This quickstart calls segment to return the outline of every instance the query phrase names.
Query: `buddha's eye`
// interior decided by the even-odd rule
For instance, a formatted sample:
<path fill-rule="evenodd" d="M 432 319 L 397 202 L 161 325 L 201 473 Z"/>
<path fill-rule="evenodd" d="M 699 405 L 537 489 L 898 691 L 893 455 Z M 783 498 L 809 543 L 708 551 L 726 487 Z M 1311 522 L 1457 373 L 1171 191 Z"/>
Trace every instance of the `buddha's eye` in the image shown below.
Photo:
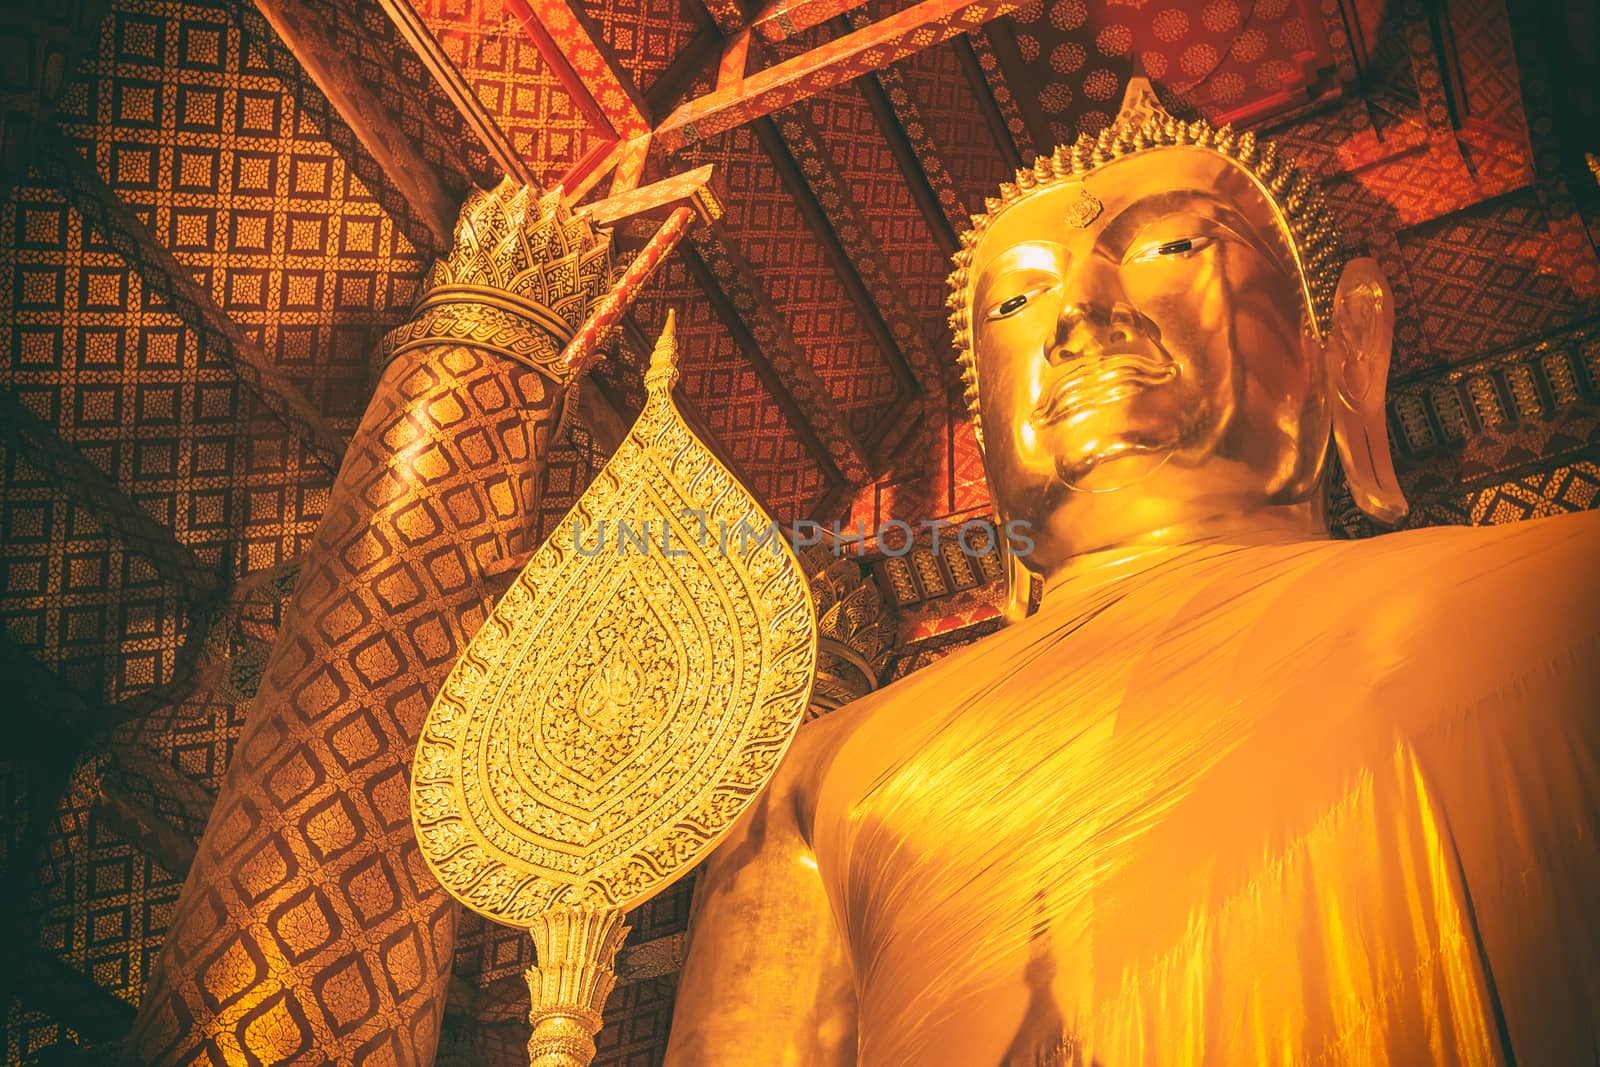
<path fill-rule="evenodd" d="M 1041 285 L 1010 297 L 993 306 L 985 317 L 990 320 L 997 320 L 1012 316 L 1028 305 L 1032 298 L 1048 290 L 1051 286 Z"/>
<path fill-rule="evenodd" d="M 1197 252 L 1209 246 L 1213 240 L 1210 236 L 1198 235 L 1152 243 L 1145 246 L 1129 258 L 1134 261 L 1145 262 L 1159 259 L 1178 258 Z"/>

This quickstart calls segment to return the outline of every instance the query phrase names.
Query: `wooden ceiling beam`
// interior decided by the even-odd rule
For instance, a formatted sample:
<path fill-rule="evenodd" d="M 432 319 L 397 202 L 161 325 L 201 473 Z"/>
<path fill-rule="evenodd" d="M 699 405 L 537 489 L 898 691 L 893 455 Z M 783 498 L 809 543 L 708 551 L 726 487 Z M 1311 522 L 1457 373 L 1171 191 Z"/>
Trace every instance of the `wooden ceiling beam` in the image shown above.
<path fill-rule="evenodd" d="M 701 0 L 703 8 L 710 16 L 716 28 L 725 37 L 730 37 L 746 27 L 748 23 L 748 14 L 743 0 Z"/>
<path fill-rule="evenodd" d="M 880 132 L 902 163 L 902 168 L 936 239 L 948 252 L 953 253 L 957 246 L 956 235 L 968 226 L 968 214 L 950 171 L 945 164 L 908 82 L 897 67 L 887 66 L 860 80 L 863 92 L 878 122 Z M 848 16 L 853 23 L 864 22 L 864 16 L 858 11 Z"/>
<path fill-rule="evenodd" d="M 747 123 L 867 73 L 879 70 L 909 55 L 967 31 L 1020 6 L 1019 0 L 922 0 L 918 4 L 861 27 L 844 36 L 677 107 L 657 128 L 656 136 L 666 150 L 673 151 Z"/>
<path fill-rule="evenodd" d="M 778 171 L 829 256 L 831 264 L 900 385 L 901 394 L 888 416 L 877 420 L 867 441 L 874 470 L 884 470 L 917 424 L 924 397 L 941 404 L 945 386 L 939 361 L 908 298 L 895 278 L 866 221 L 804 108 L 795 107 L 780 113 L 776 122 L 761 120 L 754 125 Z"/>
<path fill-rule="evenodd" d="M 31 943 L 19 944 L 15 955 L 8 954 L 6 969 L 17 976 L 16 997 L 24 1004 L 67 1026 L 88 1044 L 118 1042 L 127 1035 L 133 1023 L 135 1008 L 51 952 Z M 121 1066 L 120 1051 L 106 1052 L 97 1050 L 89 1062 Z"/>
<path fill-rule="evenodd" d="M 515 150 L 504 133 L 407 0 L 375 0 L 390 19 L 421 65 L 429 72 L 445 97 L 465 121 L 467 127 L 478 139 L 502 172 L 525 184 L 537 184 L 526 163 Z"/>
<path fill-rule="evenodd" d="M 411 139 L 373 90 L 357 76 L 355 67 L 337 44 L 333 30 L 306 0 L 255 0 L 255 5 L 305 73 L 349 127 L 361 145 L 431 233 L 431 249 L 438 253 L 450 249 L 459 202 L 425 161 Z"/>
<path fill-rule="evenodd" d="M 994 40 L 1002 29 L 1009 33 L 1007 24 L 994 22 L 969 34 L 963 40 L 973 59 L 987 99 L 993 102 L 1001 121 L 996 135 L 1002 145 L 1009 143 L 1017 161 L 1013 166 L 1029 165 L 1039 148 L 1033 137 L 1011 86 L 1011 77 L 994 44 Z M 1004 138 L 1000 139 L 999 129 L 1004 131 Z"/>
<path fill-rule="evenodd" d="M 215 805 L 216 795 L 204 786 L 183 774 L 166 759 L 139 744 L 119 745 L 112 753 L 112 764 L 119 778 L 141 780 L 149 789 L 178 806 L 182 823 L 193 827 L 203 827 Z"/>
<path fill-rule="evenodd" d="M 47 473 L 66 493 L 88 509 L 109 533 L 131 550 L 149 559 L 159 576 L 183 590 L 191 599 L 204 599 L 219 587 L 219 576 L 200 562 L 189 548 L 178 541 L 171 531 L 152 517 L 100 469 L 8 391 L 0 390 L 0 438 L 43 472 Z"/>
<path fill-rule="evenodd" d="M 985 26 L 981 32 L 972 36 L 981 67 L 990 77 L 992 87 L 1030 84 L 1016 38 L 1014 24 L 1008 21 L 995 21 Z M 1008 91 L 1005 100 L 1001 100 L 999 88 L 993 88 L 992 94 L 1007 117 L 1006 125 L 1019 149 L 1030 147 L 1040 151 L 1051 151 L 1059 139 L 1052 133 L 1048 117 L 1041 108 L 1036 90 L 1019 96 Z"/>
<path fill-rule="evenodd" d="M 958 227 L 954 224 L 947 203 L 959 209 L 960 201 L 948 171 L 935 153 L 931 158 L 926 154 L 932 142 L 922 145 L 922 152 L 906 135 L 904 122 L 921 121 L 907 86 L 897 70 L 890 68 L 859 80 L 857 84 L 872 113 L 879 132 L 895 157 L 907 187 L 927 224 L 930 235 L 946 255 L 953 255 L 958 247 L 957 235 Z M 902 104 L 899 110 L 890 98 L 889 87 L 894 89 Z M 900 116 L 902 108 L 910 117 L 903 120 Z"/>
<path fill-rule="evenodd" d="M 921 337 L 921 327 L 887 265 L 867 223 L 817 131 L 800 107 L 787 109 L 774 119 L 759 120 L 752 126 L 781 179 L 840 280 L 904 393 L 922 389 L 927 372 L 936 371 L 926 344 L 915 355 L 929 357 L 916 372 L 911 367 L 912 350 Z"/>
<path fill-rule="evenodd" d="M 598 108 L 601 123 L 608 127 L 613 138 L 626 139 L 650 132 L 648 106 L 598 28 L 576 0 L 504 0 L 505 5 L 551 66 L 580 108 L 587 102 Z"/>
<path fill-rule="evenodd" d="M 179 878 L 185 877 L 197 853 L 197 842 L 193 837 L 179 829 L 128 791 L 121 783 L 108 776 L 102 778 L 95 800 L 95 809 L 117 834 L 168 872 Z"/>
<path fill-rule="evenodd" d="M 785 319 L 773 306 L 754 269 L 720 221 L 690 234 L 684 260 L 699 274 L 702 286 L 735 336 L 736 341 L 796 429 L 807 442 L 831 483 L 864 484 L 874 477 L 868 451 L 857 438 L 790 331 Z"/>
<path fill-rule="evenodd" d="M 215 804 L 215 794 L 177 771 L 172 764 L 139 744 L 130 742 L 115 747 L 100 779 L 96 801 L 98 812 L 130 843 L 175 876 L 184 877 L 197 852 L 199 837 Z M 179 809 L 176 822 L 139 798 L 146 792 Z"/>
<path fill-rule="evenodd" d="M 692 80 L 712 63 L 721 50 L 724 36 L 714 25 L 703 28 L 673 59 L 668 66 L 644 93 L 649 116 L 653 124 L 657 116 L 667 113 Z"/>
<path fill-rule="evenodd" d="M 894 359 L 909 377 L 905 384 L 928 396 L 943 395 L 945 378 L 943 362 L 885 255 L 847 181 L 842 177 L 820 132 L 802 107 L 793 107 L 778 113 L 771 123 L 759 123 L 757 129 L 778 142 L 792 164 L 779 170 L 799 199 L 813 207 L 836 244 L 836 266 L 842 276 L 862 290 Z"/>
<path fill-rule="evenodd" d="M 997 102 L 990 83 L 969 39 L 964 36 L 953 40 L 952 48 L 965 75 L 987 126 L 1009 170 L 1016 171 L 1023 167 L 1022 156 Z"/>
<path fill-rule="evenodd" d="M 78 212 L 96 228 L 138 274 L 143 284 L 167 300 L 176 316 L 195 331 L 207 350 L 229 362 L 242 384 L 332 473 L 336 473 L 347 443 L 323 419 L 293 384 L 281 375 L 260 345 L 248 338 L 190 273 L 103 181 L 96 170 L 56 132 L 49 133 L 40 162 Z"/>
<path fill-rule="evenodd" d="M 750 18 L 748 28 L 767 43 L 777 43 L 862 6 L 867 0 L 769 0 Z"/>

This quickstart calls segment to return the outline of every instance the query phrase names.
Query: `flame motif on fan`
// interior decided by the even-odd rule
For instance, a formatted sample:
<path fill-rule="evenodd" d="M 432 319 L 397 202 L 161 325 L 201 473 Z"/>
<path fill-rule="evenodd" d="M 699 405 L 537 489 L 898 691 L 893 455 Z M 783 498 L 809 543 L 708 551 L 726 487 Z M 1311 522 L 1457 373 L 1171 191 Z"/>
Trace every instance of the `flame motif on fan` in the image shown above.
<path fill-rule="evenodd" d="M 457 662 L 429 713 L 418 745 L 412 779 L 412 814 L 423 856 L 443 885 L 468 907 L 505 924 L 526 926 L 555 905 L 635 906 L 687 871 L 711 849 L 770 779 L 803 717 L 815 671 L 816 623 L 804 573 L 782 538 L 719 537 L 719 530 L 767 530 L 772 520 L 685 424 L 671 401 L 676 345 L 672 313 L 651 359 L 644 410 L 616 452 L 550 539 L 539 549 Z M 638 538 L 621 537 L 621 523 Z"/>

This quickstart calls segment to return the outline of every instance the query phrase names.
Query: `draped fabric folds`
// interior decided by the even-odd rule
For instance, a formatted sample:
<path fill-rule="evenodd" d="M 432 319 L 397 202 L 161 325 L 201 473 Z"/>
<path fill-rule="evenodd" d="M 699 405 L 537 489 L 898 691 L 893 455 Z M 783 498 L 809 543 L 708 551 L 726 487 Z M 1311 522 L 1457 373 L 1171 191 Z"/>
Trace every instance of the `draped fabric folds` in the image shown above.
<path fill-rule="evenodd" d="M 861 1067 L 931 1064 L 1593 1063 L 1600 1054 L 1600 513 L 1491 530 L 1426 530 L 1367 541 L 1160 549 L 1057 582 L 1038 615 L 840 713 L 810 825 L 816 855 L 856 976 Z"/>

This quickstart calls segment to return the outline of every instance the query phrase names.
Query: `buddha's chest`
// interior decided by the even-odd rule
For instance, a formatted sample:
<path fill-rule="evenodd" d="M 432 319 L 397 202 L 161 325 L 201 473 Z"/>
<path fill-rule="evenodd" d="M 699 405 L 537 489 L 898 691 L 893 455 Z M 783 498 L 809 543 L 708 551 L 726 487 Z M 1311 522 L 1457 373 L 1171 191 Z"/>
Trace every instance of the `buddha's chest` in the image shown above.
<path fill-rule="evenodd" d="M 948 1062 L 1038 1063 L 1073 1020 L 1147 968 L 1152 975 L 1213 904 L 1246 893 L 1268 859 L 1291 849 L 1298 831 L 1337 811 L 1361 780 L 1365 756 L 1384 748 L 1309 718 L 1285 667 L 1242 674 L 1234 661 L 1183 656 L 1181 647 L 1139 654 L 1126 646 L 1095 646 L 1092 671 L 1059 647 L 1017 677 L 948 687 L 952 703 L 942 708 L 910 701 L 847 738 L 823 782 L 814 834 L 819 862 L 858 975 L 864 1037 L 917 1027 L 961 1048 Z M 1302 658 L 1292 666 L 1333 703 L 1354 704 L 1354 682 L 1342 689 L 1321 665 Z M 934 1004 L 948 1027 L 918 1015 Z M 898 1046 L 883 1062 L 912 1062 Z"/>

